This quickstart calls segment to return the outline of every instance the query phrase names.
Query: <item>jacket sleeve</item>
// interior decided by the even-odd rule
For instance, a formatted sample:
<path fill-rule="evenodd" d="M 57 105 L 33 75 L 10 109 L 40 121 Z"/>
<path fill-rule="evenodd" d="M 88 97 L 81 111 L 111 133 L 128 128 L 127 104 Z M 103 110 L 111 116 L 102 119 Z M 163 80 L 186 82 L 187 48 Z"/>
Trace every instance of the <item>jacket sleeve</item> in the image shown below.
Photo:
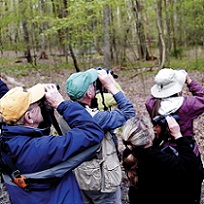
<path fill-rule="evenodd" d="M 4 94 L 9 90 L 6 84 L 0 79 L 0 98 L 3 97 Z"/>
<path fill-rule="evenodd" d="M 70 127 L 71 129 L 65 134 L 67 134 L 73 131 L 75 134 L 79 134 L 79 133 L 85 137 L 85 138 L 89 138 L 90 141 L 93 141 L 93 143 L 97 143 L 101 142 L 104 133 L 103 132 L 99 125 L 96 122 L 91 116 L 79 103 L 70 101 L 65 101 L 67 102 L 63 102 L 58 106 L 57 110 L 63 117 Z"/>
<path fill-rule="evenodd" d="M 30 139 L 26 137 L 20 137 L 23 141 L 21 142 L 22 148 L 20 154 L 18 154 L 18 158 L 17 164 L 18 168 L 22 170 L 23 173 L 27 173 L 41 171 L 54 166 L 71 158 L 80 153 L 85 151 L 89 148 L 94 147 L 102 141 L 104 133 L 100 127 L 85 109 L 81 105 L 76 102 L 63 102 L 58 106 L 57 110 L 64 118 L 72 129 L 67 131 L 65 135 L 61 136 L 43 136 L 36 138 Z M 85 161 L 88 157 L 93 155 L 92 151 L 92 155 L 88 155 L 77 158 L 77 161 L 73 163 L 73 169 L 77 165 Z"/>
<path fill-rule="evenodd" d="M 192 81 L 188 87 L 189 87 L 189 91 L 191 92 L 193 96 L 191 97 L 185 97 L 185 106 L 183 108 L 188 114 L 193 119 L 197 118 L 197 117 L 203 113 L 204 113 L 204 88 L 198 84 L 194 81 Z"/>
<path fill-rule="evenodd" d="M 194 81 L 192 81 L 188 86 L 189 90 L 192 94 L 194 96 L 204 97 L 204 88 Z"/>
<path fill-rule="evenodd" d="M 124 95 L 121 91 L 114 95 L 114 98 L 117 103 L 117 105 L 118 109 L 110 111 L 100 111 L 94 115 L 94 119 L 97 121 L 104 131 L 114 129 L 124 125 L 125 122 L 130 118 L 135 116 L 135 111 L 133 107 L 133 105 Z"/>
<path fill-rule="evenodd" d="M 151 96 L 146 100 L 145 105 L 146 109 L 151 119 L 152 106 L 153 107 L 155 102 L 155 98 L 152 96 Z"/>
<path fill-rule="evenodd" d="M 162 168 L 168 168 L 169 170 L 178 172 L 198 170 L 200 168 L 199 161 L 199 160 L 194 153 L 187 138 L 186 137 L 182 137 L 176 140 L 179 154 L 178 156 L 163 152 L 158 149 L 156 149 L 153 147 L 148 148 L 144 149 L 142 148 L 138 148 L 136 152 L 135 151 L 136 158 L 142 159 L 154 164 L 155 166 L 159 166 Z"/>

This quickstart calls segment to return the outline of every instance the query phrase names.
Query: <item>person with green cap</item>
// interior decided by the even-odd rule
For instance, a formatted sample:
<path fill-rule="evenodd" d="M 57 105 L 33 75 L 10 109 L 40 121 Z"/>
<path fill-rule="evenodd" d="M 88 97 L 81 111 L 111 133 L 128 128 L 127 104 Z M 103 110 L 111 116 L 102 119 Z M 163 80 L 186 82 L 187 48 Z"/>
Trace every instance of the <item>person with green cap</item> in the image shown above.
<path fill-rule="evenodd" d="M 115 86 L 113 76 L 104 69 L 98 70 L 92 68 L 84 72 L 73 73 L 66 81 L 66 92 L 71 99 L 80 103 L 93 117 L 104 131 L 104 137 L 97 155 L 90 160 L 83 163 L 75 169 L 75 174 L 83 196 L 85 204 L 91 203 L 98 204 L 114 203 L 121 204 L 122 201 L 121 196 L 121 191 L 120 187 L 122 176 L 121 168 L 114 143 L 110 131 L 112 131 L 116 128 L 123 126 L 128 119 L 135 116 L 135 111 L 131 102 L 125 97 L 124 93 Z M 96 93 L 96 81 L 99 80 L 104 88 L 113 95 L 113 97 L 117 103 L 118 108 L 114 110 L 101 111 L 96 108 L 91 107 L 92 100 L 94 100 Z M 61 124 L 62 131 L 66 131 L 66 127 L 62 128 Z"/>
<path fill-rule="evenodd" d="M 111 110 L 113 106 L 116 107 L 117 105 L 117 103 L 112 94 L 102 87 L 102 86 L 99 80 L 99 84 L 97 81 L 96 84 L 96 92 L 95 96 L 92 100 L 90 105 L 92 108 L 96 108 L 102 111 L 103 110 Z M 121 160 L 121 154 L 118 148 L 118 139 L 116 134 L 117 134 L 118 129 L 113 129 L 115 130 L 111 130 L 112 138 L 115 144 L 117 153 L 119 160 L 120 162 Z M 113 82 L 116 88 L 120 91 L 124 93 L 119 83 L 117 82 L 116 81 L 114 76 L 113 78 Z M 86 89 L 87 89 L 87 85 L 89 85 L 89 83 L 86 83 L 88 84 L 82 87 Z M 95 74 L 93 78 L 95 80 L 96 80 L 96 78 Z M 87 72 L 92 72 L 92 69 L 89 69 L 91 70 Z M 94 69 L 93 72 L 94 75 L 95 73 L 96 73 Z M 103 68 L 97 69 L 96 67 L 96 70 L 99 70 Z M 106 72 L 107 71 L 109 70 L 105 68 Z M 77 76 L 73 76 L 71 77 L 75 77 Z M 81 89 L 80 89 L 80 90 L 84 91 Z"/>

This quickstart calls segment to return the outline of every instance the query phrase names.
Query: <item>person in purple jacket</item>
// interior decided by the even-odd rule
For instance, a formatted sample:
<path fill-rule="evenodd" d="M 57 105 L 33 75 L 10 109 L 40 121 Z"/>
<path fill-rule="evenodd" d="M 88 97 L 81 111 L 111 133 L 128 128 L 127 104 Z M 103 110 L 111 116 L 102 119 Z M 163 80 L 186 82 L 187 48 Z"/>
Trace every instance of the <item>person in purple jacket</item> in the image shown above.
<path fill-rule="evenodd" d="M 198 146 L 194 138 L 193 122 L 199 116 L 204 113 L 204 88 L 190 78 L 189 74 L 184 70 L 174 70 L 170 68 L 162 68 L 157 74 L 155 79 L 156 84 L 151 88 L 151 96 L 147 100 L 145 104 L 151 119 L 154 121 L 154 118 L 158 116 L 169 115 L 169 114 L 174 115 L 180 116 L 178 122 L 180 126 L 182 135 L 187 137 L 191 142 L 194 149 L 194 153 L 198 156 L 199 152 Z M 185 83 L 186 83 L 192 96 L 182 96 L 182 90 Z"/>
<path fill-rule="evenodd" d="M 3 95 L 9 90 L 7 86 L 2 80 L 0 77 L 0 97 L 1 99 Z"/>
<path fill-rule="evenodd" d="M 86 152 L 90 148 L 96 145 L 100 145 L 104 132 L 86 110 L 76 102 L 69 100 L 65 102 L 62 96 L 59 92 L 54 84 L 38 84 L 25 91 L 22 87 L 16 87 L 8 91 L 0 100 L 0 122 L 2 123 L 0 141 L 1 148 L 0 149 L 1 161 L 0 166 L 3 172 L 3 176 L 12 204 L 84 204 L 81 193 L 74 173 L 71 171 L 91 156 L 93 156 L 93 152 L 90 152 L 87 158 L 81 157 L 76 157 L 76 155 Z M 50 127 L 39 128 L 41 123 L 45 120 L 43 116 L 42 108 L 45 102 L 62 116 L 72 129 L 68 131 L 62 136 L 49 135 L 48 131 Z M 61 174 L 60 168 L 54 176 L 48 174 L 52 174 L 51 169 L 65 163 L 75 157 L 75 159 L 72 167 Z M 39 172 L 48 172 L 45 178 L 36 178 Z M 30 179 L 26 175 L 36 175 Z"/>

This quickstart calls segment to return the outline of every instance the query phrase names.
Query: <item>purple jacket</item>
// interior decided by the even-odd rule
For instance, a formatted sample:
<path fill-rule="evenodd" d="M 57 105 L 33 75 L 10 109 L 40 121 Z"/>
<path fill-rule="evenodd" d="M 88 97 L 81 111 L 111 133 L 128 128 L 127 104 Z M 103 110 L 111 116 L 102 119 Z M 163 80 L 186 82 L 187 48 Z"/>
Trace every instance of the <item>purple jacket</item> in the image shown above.
<path fill-rule="evenodd" d="M 182 135 L 185 136 L 194 136 L 193 127 L 193 123 L 194 119 L 195 119 L 203 113 L 204 113 L 204 88 L 198 84 L 194 81 L 192 81 L 188 86 L 189 90 L 192 94 L 192 96 L 185 96 L 184 99 L 182 106 L 177 110 L 176 114 L 179 115 L 180 119 L 178 123 L 179 123 L 181 130 Z M 155 99 L 152 95 L 145 103 L 148 113 L 151 113 L 155 100 Z"/>

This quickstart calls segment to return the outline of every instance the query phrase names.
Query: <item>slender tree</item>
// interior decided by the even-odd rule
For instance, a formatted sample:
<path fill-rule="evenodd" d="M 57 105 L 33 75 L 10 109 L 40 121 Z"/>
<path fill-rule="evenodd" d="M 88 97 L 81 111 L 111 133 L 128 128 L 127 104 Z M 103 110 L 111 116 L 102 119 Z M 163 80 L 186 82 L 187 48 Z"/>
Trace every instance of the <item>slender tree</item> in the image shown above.
<path fill-rule="evenodd" d="M 143 15 L 143 11 L 141 3 L 137 0 L 134 0 L 132 1 L 133 11 L 136 23 L 136 29 L 138 37 L 139 44 L 138 51 L 141 60 L 142 59 L 149 60 L 150 58 L 149 53 L 146 46 L 146 39 L 144 31 L 144 21 L 142 17 Z"/>
<path fill-rule="evenodd" d="M 168 1 L 169 0 L 164 0 L 164 5 L 166 25 L 167 32 L 166 45 L 167 45 L 166 48 L 167 46 L 166 51 L 166 56 L 167 66 L 171 65 L 170 64 L 170 60 L 171 44 L 171 25 L 170 27 L 171 23 L 169 11 L 169 7 L 170 5 Z"/>
<path fill-rule="evenodd" d="M 32 63 L 33 61 L 32 54 L 31 56 L 30 41 L 30 37 L 28 29 L 28 20 L 26 15 L 27 3 L 23 0 L 19 0 L 19 5 L 23 8 L 22 11 L 22 20 L 23 36 L 25 37 L 23 37 L 26 44 L 26 48 L 24 52 L 28 63 Z"/>
<path fill-rule="evenodd" d="M 108 5 L 106 5 L 104 9 L 104 47 L 103 51 L 104 55 L 104 66 L 108 68 L 112 67 L 111 66 L 111 53 L 110 36 L 110 6 Z"/>
<path fill-rule="evenodd" d="M 155 9 L 157 16 L 157 24 L 159 36 L 162 46 L 162 58 L 160 64 L 160 68 L 163 68 L 164 67 L 165 59 L 165 50 L 166 52 L 165 43 L 163 37 L 162 31 L 160 23 L 161 21 L 158 10 L 157 4 L 157 0 L 154 0 L 155 5 Z"/>

